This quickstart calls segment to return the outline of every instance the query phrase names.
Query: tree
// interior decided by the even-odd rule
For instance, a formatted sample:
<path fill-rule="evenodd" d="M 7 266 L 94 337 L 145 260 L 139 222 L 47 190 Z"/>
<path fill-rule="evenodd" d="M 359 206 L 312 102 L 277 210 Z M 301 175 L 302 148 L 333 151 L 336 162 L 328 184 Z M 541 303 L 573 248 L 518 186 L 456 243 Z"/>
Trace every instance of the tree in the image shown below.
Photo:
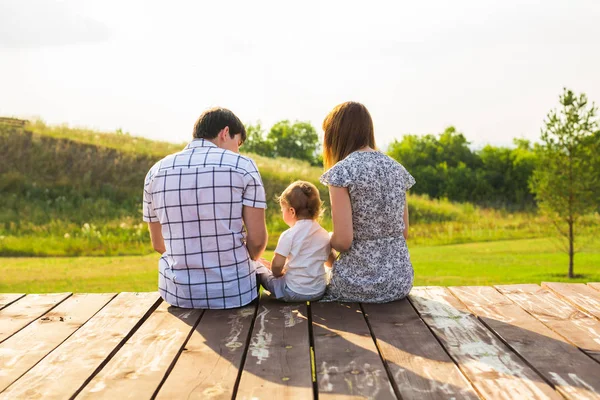
<path fill-rule="evenodd" d="M 308 122 L 301 122 L 297 121 L 292 125 L 289 120 L 284 120 L 275 124 L 268 133 L 267 140 L 272 143 L 274 150 L 274 156 L 281 157 L 295 158 L 308 161 L 313 164 L 318 164 L 318 159 L 317 153 L 320 149 L 319 138 L 314 127 Z"/>
<path fill-rule="evenodd" d="M 249 152 L 269 157 L 272 157 L 274 152 L 273 145 L 269 140 L 265 139 L 263 130 L 260 121 L 255 125 L 247 124 L 246 127 L 247 137 L 242 148 L 244 152 Z"/>
<path fill-rule="evenodd" d="M 560 98 L 561 109 L 550 111 L 541 132 L 541 145 L 537 145 L 538 163 L 533 173 L 530 183 L 541 210 L 549 215 L 559 232 L 568 242 L 569 265 L 568 276 L 573 278 L 576 233 L 575 229 L 579 218 L 597 208 L 598 176 L 600 172 L 595 165 L 597 157 L 594 138 L 598 128 L 597 109 L 593 103 L 590 105 L 585 94 L 575 95 L 572 91 L 565 88 Z"/>

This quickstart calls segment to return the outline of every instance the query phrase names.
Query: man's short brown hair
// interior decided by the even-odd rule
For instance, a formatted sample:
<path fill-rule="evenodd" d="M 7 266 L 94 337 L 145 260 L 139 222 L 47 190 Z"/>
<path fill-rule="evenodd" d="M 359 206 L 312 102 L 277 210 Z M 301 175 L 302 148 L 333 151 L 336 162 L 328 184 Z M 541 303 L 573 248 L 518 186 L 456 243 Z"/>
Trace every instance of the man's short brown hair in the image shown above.
<path fill-rule="evenodd" d="M 229 132 L 231 139 L 237 134 L 241 134 L 242 144 L 246 139 L 246 131 L 240 119 L 231 111 L 227 109 L 219 107 L 215 107 L 207 110 L 202 113 L 194 125 L 193 137 L 196 138 L 212 139 L 216 138 L 219 132 L 226 127 L 229 127 Z"/>

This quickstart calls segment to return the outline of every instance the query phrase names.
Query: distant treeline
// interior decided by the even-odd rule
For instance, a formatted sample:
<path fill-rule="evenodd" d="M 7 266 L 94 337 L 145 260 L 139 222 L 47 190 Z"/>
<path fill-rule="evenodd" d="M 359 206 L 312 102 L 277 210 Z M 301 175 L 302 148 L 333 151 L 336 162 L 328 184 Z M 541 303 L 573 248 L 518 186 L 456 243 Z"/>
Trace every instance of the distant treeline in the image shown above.
<path fill-rule="evenodd" d="M 403 164 L 418 182 L 412 189 L 413 193 L 424 194 L 436 199 L 445 198 L 453 201 L 470 202 L 489 207 L 523 210 L 535 208 L 535 200 L 528 183 L 536 164 L 536 155 L 529 141 L 522 139 L 515 139 L 513 148 L 499 147 L 488 145 L 479 150 L 472 150 L 466 138 L 452 126 L 439 135 L 404 135 L 401 140 L 396 140 L 388 147 L 388 154 Z M 277 123 L 265 134 L 260 124 L 247 125 L 248 138 L 242 149 L 246 151 L 269 157 L 281 156 L 308 161 L 313 165 L 322 166 L 322 160 L 320 142 L 315 129 L 307 122 L 296 122 L 292 124 L 286 120 Z"/>
<path fill-rule="evenodd" d="M 421 194 L 425 194 L 433 198 L 445 198 L 455 201 L 476 203 L 480 205 L 522 210 L 535 207 L 534 197 L 529 187 L 529 181 L 536 165 L 536 153 L 529 141 L 522 139 L 514 139 L 515 148 L 499 147 L 488 145 L 479 150 L 472 150 L 466 138 L 452 126 L 439 135 L 404 135 L 400 141 L 396 140 L 388 147 L 388 154 L 403 164 L 418 182 L 411 191 Z"/>

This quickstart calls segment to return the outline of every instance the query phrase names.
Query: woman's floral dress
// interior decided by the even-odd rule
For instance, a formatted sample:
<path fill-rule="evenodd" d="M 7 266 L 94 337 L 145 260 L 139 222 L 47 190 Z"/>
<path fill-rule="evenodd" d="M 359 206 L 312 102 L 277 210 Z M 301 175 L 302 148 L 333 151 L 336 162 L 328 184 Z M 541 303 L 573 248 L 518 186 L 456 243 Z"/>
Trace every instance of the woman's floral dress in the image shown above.
<path fill-rule="evenodd" d="M 333 265 L 331 279 L 322 301 L 338 301 L 376 303 L 388 302 L 406 297 L 412 287 L 414 274 L 406 242 L 403 236 L 404 223 L 403 214 L 406 201 L 406 191 L 415 183 L 414 179 L 401 164 L 379 151 L 364 152 L 358 150 L 336 164 L 321 176 L 320 181 L 328 186 L 348 187 L 352 207 L 353 239 L 350 249 L 340 255 Z"/>

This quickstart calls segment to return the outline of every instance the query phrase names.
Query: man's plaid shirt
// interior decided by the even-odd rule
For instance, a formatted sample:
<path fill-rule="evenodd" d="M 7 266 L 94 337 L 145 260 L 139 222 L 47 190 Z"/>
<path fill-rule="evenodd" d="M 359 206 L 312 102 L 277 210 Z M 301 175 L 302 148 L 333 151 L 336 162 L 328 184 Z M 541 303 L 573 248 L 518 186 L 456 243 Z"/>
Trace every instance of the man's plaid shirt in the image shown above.
<path fill-rule="evenodd" d="M 187 308 L 205 308 L 218 309 L 238 307 L 249 303 L 257 297 L 256 277 L 247 252 L 242 217 L 242 207 L 266 208 L 265 193 L 261 178 L 255 163 L 249 158 L 220 148 L 205 139 L 194 139 L 183 151 L 167 156 L 152 167 L 146 176 L 144 190 L 143 219 L 147 222 L 160 222 L 165 243 L 166 251 L 159 260 L 159 291 L 164 300 L 172 305 Z"/>

